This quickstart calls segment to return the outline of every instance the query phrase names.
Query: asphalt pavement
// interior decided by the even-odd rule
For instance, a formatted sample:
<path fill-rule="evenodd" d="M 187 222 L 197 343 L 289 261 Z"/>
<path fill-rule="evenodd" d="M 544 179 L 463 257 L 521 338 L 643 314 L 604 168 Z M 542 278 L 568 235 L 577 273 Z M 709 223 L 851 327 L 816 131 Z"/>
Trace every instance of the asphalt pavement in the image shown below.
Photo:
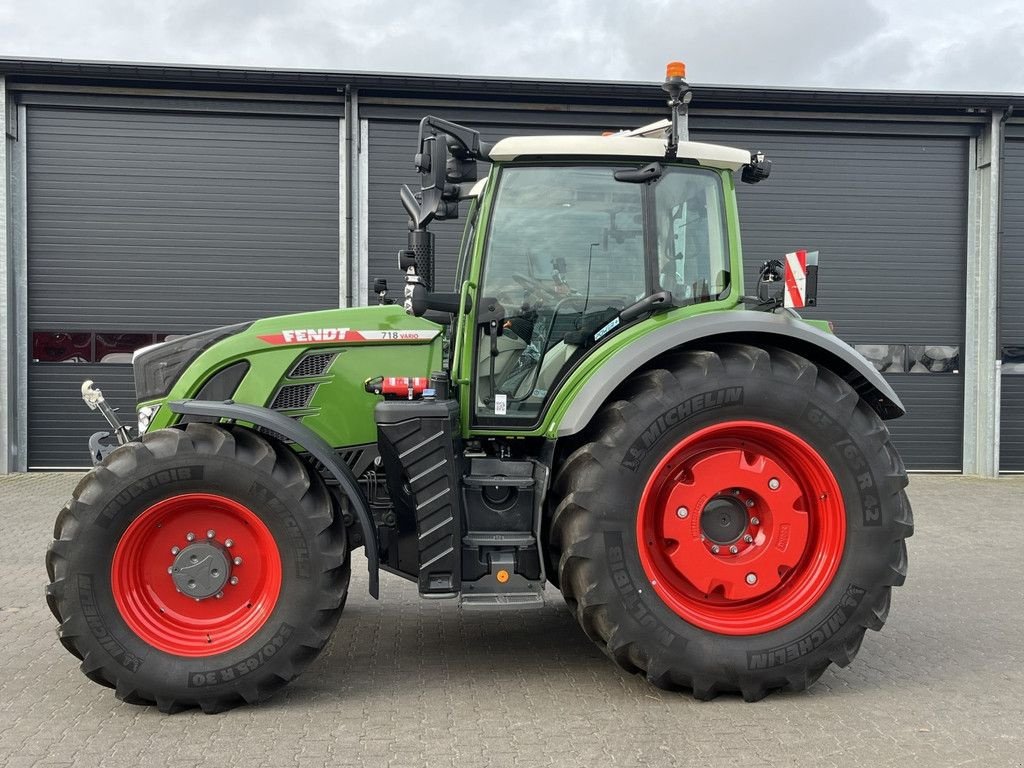
<path fill-rule="evenodd" d="M 55 638 L 55 622 L 44 601 L 44 554 L 56 515 L 79 475 L 33 473 L 0 479 L 0 766 L 217 766 L 457 766 L 467 768 L 490 766 L 1010 766 L 1024 766 L 1024 553 L 1016 535 L 1024 529 L 1024 477 L 988 481 L 952 476 L 913 475 L 909 489 L 918 530 L 910 542 L 910 570 L 906 586 L 896 591 L 888 624 L 881 633 L 868 632 L 858 659 L 847 669 L 830 669 L 808 693 L 773 695 L 753 705 L 729 695 L 707 703 L 652 688 L 643 680 L 620 671 L 588 642 L 556 591 L 549 589 L 543 609 L 502 613 L 463 612 L 453 601 L 420 601 L 412 584 L 384 574 L 380 602 L 369 598 L 361 553 L 357 553 L 349 602 L 332 642 L 307 672 L 268 703 L 209 717 L 196 711 L 171 716 L 116 701 L 112 692 L 87 680 Z"/>

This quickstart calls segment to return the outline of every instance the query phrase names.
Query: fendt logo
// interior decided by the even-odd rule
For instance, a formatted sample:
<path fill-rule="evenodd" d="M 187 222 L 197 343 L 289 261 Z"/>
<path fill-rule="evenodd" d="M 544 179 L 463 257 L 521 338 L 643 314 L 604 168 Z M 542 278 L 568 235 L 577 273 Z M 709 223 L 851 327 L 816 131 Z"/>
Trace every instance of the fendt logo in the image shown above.
<path fill-rule="evenodd" d="M 278 345 L 330 343 L 365 343 L 429 341 L 437 336 L 439 330 L 355 330 L 348 328 L 325 328 L 289 329 L 274 334 L 260 335 L 257 337 L 268 344 Z"/>

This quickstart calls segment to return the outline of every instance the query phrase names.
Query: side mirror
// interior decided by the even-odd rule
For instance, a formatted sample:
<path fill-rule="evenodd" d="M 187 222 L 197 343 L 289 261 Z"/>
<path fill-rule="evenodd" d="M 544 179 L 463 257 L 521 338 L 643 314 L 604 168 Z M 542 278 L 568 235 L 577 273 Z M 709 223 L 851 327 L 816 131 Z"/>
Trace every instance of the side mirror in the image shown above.
<path fill-rule="evenodd" d="M 767 159 L 764 152 L 759 152 L 752 153 L 750 163 L 744 165 L 741 176 L 741 180 L 746 183 L 754 184 L 767 179 L 770 175 L 772 163 L 771 160 Z"/>

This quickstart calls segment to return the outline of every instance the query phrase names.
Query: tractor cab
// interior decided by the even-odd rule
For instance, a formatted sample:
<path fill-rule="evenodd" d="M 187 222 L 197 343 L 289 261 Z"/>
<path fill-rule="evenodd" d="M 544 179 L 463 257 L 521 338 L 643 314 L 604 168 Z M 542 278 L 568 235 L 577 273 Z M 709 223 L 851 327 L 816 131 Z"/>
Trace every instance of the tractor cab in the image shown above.
<path fill-rule="evenodd" d="M 665 153 L 662 140 L 629 137 L 612 150 L 633 153 L 622 157 L 599 155 L 610 139 L 583 137 L 566 140 L 537 139 L 500 141 L 490 153 L 496 165 L 488 185 L 487 240 L 463 252 L 479 256 L 476 325 L 473 389 L 473 420 L 477 424 L 533 425 L 562 376 L 592 350 L 647 314 L 703 303 L 731 301 L 732 247 L 729 240 L 727 201 L 732 199 L 731 171 L 739 165 L 739 152 L 723 148 L 716 160 L 722 167 L 662 163 L 648 159 Z"/>
<path fill-rule="evenodd" d="M 610 135 L 511 137 L 489 145 L 474 130 L 429 116 L 422 120 L 416 163 L 424 179 L 418 194 L 405 187 L 401 197 L 410 216 L 409 247 L 398 255 L 406 278 L 404 309 L 417 317 L 431 310 L 452 313 L 449 366 L 453 382 L 462 384 L 463 418 L 471 428 L 536 431 L 569 372 L 579 367 L 595 348 L 611 344 L 628 327 L 653 315 L 689 308 L 729 308 L 736 305 L 742 290 L 742 268 L 735 207 L 734 173 L 741 170 L 747 182 L 766 177 L 771 162 L 743 150 L 685 140 L 685 108 L 689 91 L 684 80 L 668 78 L 674 118 Z M 433 290 L 433 236 L 426 228 L 432 220 L 458 217 L 460 200 L 472 200 L 457 267 L 455 294 Z M 477 181 L 475 160 L 491 162 L 488 178 Z"/>

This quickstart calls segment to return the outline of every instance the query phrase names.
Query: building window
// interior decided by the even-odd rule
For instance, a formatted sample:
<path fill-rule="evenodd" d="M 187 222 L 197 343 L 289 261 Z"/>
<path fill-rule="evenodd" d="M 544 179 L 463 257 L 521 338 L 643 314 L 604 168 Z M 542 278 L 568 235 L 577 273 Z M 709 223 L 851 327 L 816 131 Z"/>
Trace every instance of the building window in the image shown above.
<path fill-rule="evenodd" d="M 1005 375 L 1024 375 L 1024 346 L 1013 345 L 1015 346 L 1004 346 L 1002 349 L 1001 361 L 1002 360 L 1001 372 Z"/>
<path fill-rule="evenodd" d="M 857 344 L 854 348 L 867 359 L 881 373 L 932 373 L 941 374 L 945 373 L 960 374 L 960 347 L 955 345 L 909 344 Z"/>
<path fill-rule="evenodd" d="M 167 339 L 170 334 L 160 333 L 66 331 L 33 331 L 32 336 L 32 362 L 75 364 L 97 363 L 112 364 L 130 364 L 132 355 L 136 350 Z"/>

